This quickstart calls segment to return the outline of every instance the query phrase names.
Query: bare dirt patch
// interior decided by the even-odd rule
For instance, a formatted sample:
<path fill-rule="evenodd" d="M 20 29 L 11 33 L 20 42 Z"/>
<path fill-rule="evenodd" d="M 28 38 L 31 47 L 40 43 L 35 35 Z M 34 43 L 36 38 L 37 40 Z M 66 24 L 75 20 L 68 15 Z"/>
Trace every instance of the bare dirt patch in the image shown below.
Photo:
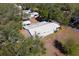
<path fill-rule="evenodd" d="M 30 19 L 32 25 L 33 24 L 38 23 L 38 21 L 33 17 Z"/>
<path fill-rule="evenodd" d="M 21 29 L 20 32 L 25 38 L 28 38 L 30 35 L 28 31 L 24 29 Z"/>
<path fill-rule="evenodd" d="M 63 26 L 62 25 L 62 29 L 59 31 L 44 38 L 44 40 L 42 40 L 44 43 L 44 45 L 47 50 L 47 55 L 50 56 L 59 56 L 64 55 L 64 54 L 60 52 L 61 51 L 57 49 L 54 45 L 54 41 L 56 40 L 65 42 L 66 40 L 70 38 L 71 39 L 73 39 L 77 42 L 79 42 L 79 32 L 75 30 L 74 29 L 74 28 Z"/>

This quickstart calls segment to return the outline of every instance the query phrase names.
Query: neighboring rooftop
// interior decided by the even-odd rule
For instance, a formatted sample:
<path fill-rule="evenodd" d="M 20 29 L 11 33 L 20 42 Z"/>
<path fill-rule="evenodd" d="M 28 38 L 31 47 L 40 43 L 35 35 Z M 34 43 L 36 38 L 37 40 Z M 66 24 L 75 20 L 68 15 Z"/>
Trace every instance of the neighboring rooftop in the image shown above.
<path fill-rule="evenodd" d="M 23 19 L 32 18 L 33 17 L 37 18 L 39 15 L 39 13 L 37 12 L 35 12 L 30 9 L 26 10 L 23 10 Z"/>

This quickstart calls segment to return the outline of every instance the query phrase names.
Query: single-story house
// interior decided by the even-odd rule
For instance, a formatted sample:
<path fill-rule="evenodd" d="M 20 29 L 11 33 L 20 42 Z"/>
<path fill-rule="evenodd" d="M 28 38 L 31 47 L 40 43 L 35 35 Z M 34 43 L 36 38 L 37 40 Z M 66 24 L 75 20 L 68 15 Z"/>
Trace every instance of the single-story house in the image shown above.
<path fill-rule="evenodd" d="M 55 22 L 48 22 L 42 21 L 44 22 L 39 22 L 34 24 L 26 25 L 28 24 L 24 25 L 23 24 L 23 28 L 28 31 L 28 32 L 30 35 L 31 36 L 37 35 L 41 37 L 44 37 L 55 32 L 56 31 L 58 31 L 60 27 L 59 23 Z M 27 23 L 27 22 L 26 21 L 26 23 Z"/>

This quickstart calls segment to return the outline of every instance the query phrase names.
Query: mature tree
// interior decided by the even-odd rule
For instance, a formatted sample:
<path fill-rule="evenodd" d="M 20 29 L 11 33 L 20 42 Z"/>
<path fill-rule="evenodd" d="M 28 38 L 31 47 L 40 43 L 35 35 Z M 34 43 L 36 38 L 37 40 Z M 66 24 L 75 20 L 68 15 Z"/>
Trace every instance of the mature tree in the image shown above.
<path fill-rule="evenodd" d="M 11 20 L 16 20 L 16 21 L 19 20 L 20 17 L 17 16 L 18 13 L 19 12 L 18 9 L 15 7 L 14 4 L 0 4 L 0 22 L 1 24 L 5 24 L 8 23 L 9 20 L 11 21 Z M 17 18 L 18 18 L 18 19 Z M 16 19 L 17 19 L 17 20 Z"/>
<path fill-rule="evenodd" d="M 33 9 L 35 8 L 39 9 L 36 11 L 39 12 L 41 16 L 43 16 L 46 20 L 47 18 L 49 22 L 49 19 L 55 20 L 61 23 L 62 24 L 68 25 L 69 21 L 71 17 L 72 11 L 71 12 L 72 9 L 70 5 L 68 4 L 23 4 L 23 7 L 29 8 L 27 7 L 30 6 L 28 7 Z"/>

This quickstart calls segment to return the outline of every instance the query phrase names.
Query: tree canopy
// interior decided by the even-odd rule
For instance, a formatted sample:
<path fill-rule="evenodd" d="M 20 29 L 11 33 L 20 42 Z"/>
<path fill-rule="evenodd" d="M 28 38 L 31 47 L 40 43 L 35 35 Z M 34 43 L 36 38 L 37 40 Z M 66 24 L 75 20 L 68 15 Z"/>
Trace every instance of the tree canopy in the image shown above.
<path fill-rule="evenodd" d="M 21 23 L 22 21 L 21 16 L 18 15 L 18 11 L 19 13 L 18 9 L 13 5 L 15 4 L 0 4 L 0 55 L 3 56 L 20 56 L 35 55 L 41 55 L 45 54 L 45 48 L 43 46 L 42 41 L 41 43 L 40 38 L 36 37 L 34 38 L 32 37 L 27 39 L 23 37 L 21 33 L 19 31 L 22 27 Z"/>
<path fill-rule="evenodd" d="M 22 4 L 23 8 L 23 9 L 32 8 L 34 11 L 37 7 L 37 12 L 39 12 L 41 16 L 43 16 L 49 20 L 50 19 L 60 22 L 60 24 L 67 25 L 68 25 L 70 20 L 71 20 L 71 17 L 75 16 L 79 16 L 79 12 L 78 14 L 79 7 L 78 4 L 64 4 L 66 3 L 60 4 L 44 4 L 46 3 L 42 4 L 32 4 L 34 3 L 30 4 L 26 3 L 28 4 Z"/>

